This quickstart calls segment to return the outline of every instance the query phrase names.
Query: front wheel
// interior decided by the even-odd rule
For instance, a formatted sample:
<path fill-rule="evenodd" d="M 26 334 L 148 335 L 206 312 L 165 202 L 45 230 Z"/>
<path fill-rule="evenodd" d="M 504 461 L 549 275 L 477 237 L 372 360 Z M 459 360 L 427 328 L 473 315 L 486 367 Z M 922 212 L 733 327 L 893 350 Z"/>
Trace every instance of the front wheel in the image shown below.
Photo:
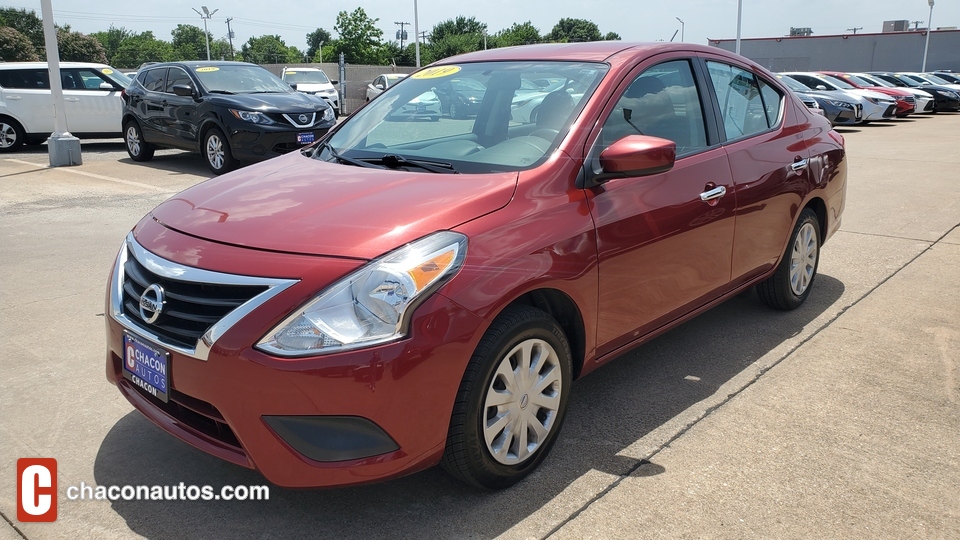
<path fill-rule="evenodd" d="M 203 155 L 206 162 L 211 171 L 219 175 L 236 168 L 239 163 L 233 156 L 226 138 L 221 130 L 216 127 L 212 127 L 207 132 L 203 141 Z"/>
<path fill-rule="evenodd" d="M 806 207 L 802 212 L 793 232 L 785 254 L 773 276 L 757 285 L 757 289 L 761 300 L 772 307 L 784 310 L 792 310 L 803 304 L 810 292 L 818 268 L 821 238 L 820 224 L 815 212 Z"/>
<path fill-rule="evenodd" d="M 563 422 L 572 380 L 571 350 L 567 339 L 559 325 L 549 314 L 530 306 L 515 306 L 507 309 L 493 323 L 480 342 L 464 374 L 453 410 L 442 466 L 452 476 L 478 487 L 490 489 L 506 488 L 527 476 L 543 461 L 555 441 Z"/>

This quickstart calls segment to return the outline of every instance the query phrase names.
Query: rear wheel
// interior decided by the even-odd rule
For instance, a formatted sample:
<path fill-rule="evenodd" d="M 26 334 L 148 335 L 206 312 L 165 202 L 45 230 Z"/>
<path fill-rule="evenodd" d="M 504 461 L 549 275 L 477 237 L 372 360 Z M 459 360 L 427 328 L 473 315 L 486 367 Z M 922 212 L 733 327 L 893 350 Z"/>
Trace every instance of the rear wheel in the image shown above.
<path fill-rule="evenodd" d="M 0 120 L 0 152 L 12 152 L 21 146 L 25 141 L 26 137 L 22 127 L 14 120 L 3 117 Z"/>
<path fill-rule="evenodd" d="M 802 211 L 782 260 L 773 276 L 758 284 L 757 288 L 760 298 L 769 306 L 784 310 L 792 310 L 803 304 L 810 292 L 818 268 L 821 237 L 820 225 L 816 213 L 807 208 Z"/>
<path fill-rule="evenodd" d="M 142 162 L 150 160 L 154 155 L 154 148 L 144 140 L 141 128 L 135 120 L 129 120 L 124 127 L 124 138 L 127 151 L 132 160 Z"/>
<path fill-rule="evenodd" d="M 515 306 L 507 309 L 493 323 L 480 342 L 464 374 L 454 407 L 442 467 L 454 477 L 476 486 L 489 489 L 501 489 L 514 484 L 532 472 L 543 461 L 556 439 L 563 421 L 572 379 L 571 351 L 566 337 L 556 321 L 547 313 L 529 306 Z"/>
<path fill-rule="evenodd" d="M 218 175 L 229 171 L 237 167 L 239 163 L 233 156 L 228 143 L 222 131 L 216 127 L 212 127 L 207 132 L 204 138 L 202 151 L 205 160 L 211 171 Z"/>

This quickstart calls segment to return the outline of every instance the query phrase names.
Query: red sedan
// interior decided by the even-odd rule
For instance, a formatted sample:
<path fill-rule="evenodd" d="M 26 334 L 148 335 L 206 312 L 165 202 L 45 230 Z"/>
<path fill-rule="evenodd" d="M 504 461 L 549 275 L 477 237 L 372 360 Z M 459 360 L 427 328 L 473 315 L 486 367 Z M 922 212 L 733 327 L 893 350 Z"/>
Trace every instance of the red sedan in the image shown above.
<path fill-rule="evenodd" d="M 895 88 L 876 86 L 865 80 L 855 75 L 841 72 L 825 71 L 820 71 L 819 73 L 833 76 L 842 79 L 854 87 L 874 91 L 888 95 L 895 99 L 897 107 L 895 114 L 897 118 L 904 118 L 910 114 L 916 112 L 915 96 L 909 92 Z"/>
<path fill-rule="evenodd" d="M 543 461 L 560 432 L 573 381 L 669 329 L 755 285 L 761 300 L 776 309 L 795 309 L 811 294 L 823 244 L 839 229 L 847 189 L 844 139 L 759 64 L 717 48 L 677 43 L 634 44 L 611 41 L 495 49 L 446 59 L 403 79 L 309 147 L 206 181 L 163 202 L 136 225 L 123 242 L 108 285 L 106 376 L 139 411 L 172 435 L 218 457 L 261 472 L 270 481 L 281 486 L 330 486 L 380 481 L 440 464 L 454 476 L 477 486 L 500 489 L 521 480 Z M 397 113 L 450 77 L 474 80 L 485 89 L 473 116 L 424 122 Z"/>

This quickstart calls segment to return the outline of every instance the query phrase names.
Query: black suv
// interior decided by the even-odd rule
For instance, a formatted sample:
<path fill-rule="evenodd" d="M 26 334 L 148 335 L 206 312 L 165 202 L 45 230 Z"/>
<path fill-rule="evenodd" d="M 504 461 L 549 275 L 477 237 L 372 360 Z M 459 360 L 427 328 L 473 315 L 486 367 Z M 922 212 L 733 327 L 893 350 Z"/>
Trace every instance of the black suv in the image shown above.
<path fill-rule="evenodd" d="M 233 169 L 241 162 L 261 161 L 299 148 L 324 135 L 335 123 L 334 110 L 319 97 L 295 91 L 286 83 L 262 67 L 248 63 L 199 61 L 159 63 L 141 69 L 134 80 L 121 95 L 124 101 L 122 127 L 128 153 L 135 162 L 152 159 L 155 147 L 175 147 L 200 152 L 213 172 L 219 174 Z"/>

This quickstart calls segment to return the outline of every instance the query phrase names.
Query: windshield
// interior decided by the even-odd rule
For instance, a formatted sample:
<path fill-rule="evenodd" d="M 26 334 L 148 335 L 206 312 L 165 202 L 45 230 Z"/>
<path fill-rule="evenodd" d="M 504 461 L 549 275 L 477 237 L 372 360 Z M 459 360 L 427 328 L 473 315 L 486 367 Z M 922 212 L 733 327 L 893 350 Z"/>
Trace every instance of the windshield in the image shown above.
<path fill-rule="evenodd" d="M 869 87 L 870 86 L 876 86 L 869 81 L 865 79 L 855 75 L 851 75 L 847 74 L 849 75 L 845 75 L 845 79 L 846 79 L 857 85 Z"/>
<path fill-rule="evenodd" d="M 926 81 L 920 77 L 914 75 L 904 74 L 899 74 L 898 77 L 905 81 L 912 82 L 915 86 L 923 83 L 927 83 L 929 81 Z"/>
<path fill-rule="evenodd" d="M 825 80 L 829 82 L 839 88 L 844 89 L 854 89 L 854 86 L 841 79 L 828 75 L 822 75 L 821 77 Z"/>
<path fill-rule="evenodd" d="M 247 94 L 256 93 L 291 93 L 292 89 L 289 85 L 262 67 L 251 65 L 238 64 L 238 65 L 204 66 L 194 67 L 193 70 L 206 90 L 212 93 Z"/>
<path fill-rule="evenodd" d="M 790 89 L 795 92 L 799 92 L 803 93 L 810 92 L 811 89 L 801 83 L 795 79 L 785 75 L 777 75 L 778 79 L 785 85 Z"/>
<path fill-rule="evenodd" d="M 113 68 L 103 68 L 99 70 L 103 75 L 117 84 L 122 87 L 127 88 L 132 81 L 132 79 Z"/>
<path fill-rule="evenodd" d="M 952 84 L 951 82 L 943 78 L 930 74 L 924 74 L 923 77 L 930 82 L 937 84 Z"/>
<path fill-rule="evenodd" d="M 316 71 L 286 70 L 283 79 L 287 82 L 293 84 L 329 84 L 330 82 L 328 78 L 323 71 Z"/>
<path fill-rule="evenodd" d="M 397 157 L 448 166 L 451 171 L 480 173 L 528 169 L 545 159 L 562 139 L 566 129 L 574 121 L 608 69 L 606 64 L 575 62 L 532 62 L 507 61 L 438 66 L 424 69 L 403 79 L 342 123 L 329 139 L 329 143 L 312 155 L 318 159 L 345 162 L 355 161 L 385 164 L 390 168 L 405 166 Z M 534 81 L 551 81 L 545 87 Z M 556 88 L 551 92 L 545 91 L 544 87 Z"/>
<path fill-rule="evenodd" d="M 873 86 L 885 87 L 890 88 L 896 87 L 893 84 L 878 77 L 874 78 L 875 77 L 859 74 L 861 75 L 857 75 L 858 78 L 863 80 Z"/>

